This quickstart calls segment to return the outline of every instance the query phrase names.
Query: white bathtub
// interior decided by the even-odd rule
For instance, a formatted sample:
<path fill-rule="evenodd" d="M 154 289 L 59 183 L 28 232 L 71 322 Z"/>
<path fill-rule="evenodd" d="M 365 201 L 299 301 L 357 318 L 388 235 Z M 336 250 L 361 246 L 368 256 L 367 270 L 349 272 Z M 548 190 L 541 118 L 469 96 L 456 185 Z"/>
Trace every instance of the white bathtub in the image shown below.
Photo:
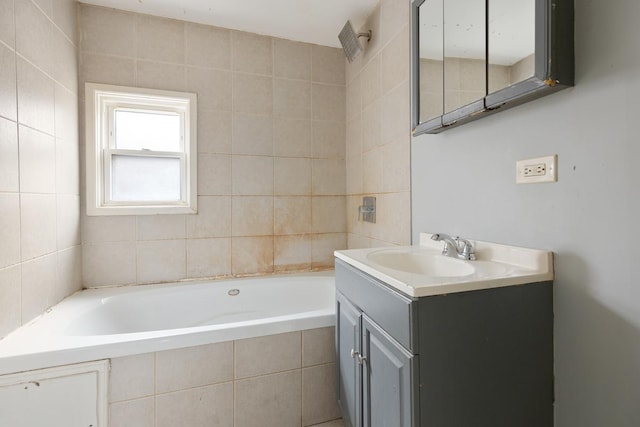
<path fill-rule="evenodd" d="M 280 333 L 331 326 L 335 323 L 335 289 L 333 271 L 290 275 L 267 276 L 204 282 L 194 282 L 84 290 L 66 299 L 39 318 L 15 331 L 0 342 L 0 374 L 22 371 L 81 362 Z"/>

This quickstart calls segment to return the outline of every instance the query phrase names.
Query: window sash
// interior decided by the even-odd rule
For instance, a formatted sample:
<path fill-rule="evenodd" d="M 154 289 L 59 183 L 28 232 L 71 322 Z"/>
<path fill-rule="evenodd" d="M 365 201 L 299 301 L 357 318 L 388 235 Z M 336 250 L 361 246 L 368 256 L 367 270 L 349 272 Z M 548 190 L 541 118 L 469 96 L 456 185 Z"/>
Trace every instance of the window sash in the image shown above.
<path fill-rule="evenodd" d="M 188 206 L 187 193 L 187 169 L 186 164 L 187 158 L 186 153 L 151 151 L 112 149 L 107 148 L 103 150 L 103 172 L 104 176 L 103 181 L 103 203 L 107 206 L 131 206 L 132 204 L 150 206 L 160 205 L 175 206 Z M 170 158 L 179 159 L 180 163 L 180 200 L 154 200 L 150 201 L 140 200 L 116 201 L 111 198 L 112 193 L 113 171 L 112 167 L 113 157 L 118 155 L 122 156 L 155 158 Z"/>

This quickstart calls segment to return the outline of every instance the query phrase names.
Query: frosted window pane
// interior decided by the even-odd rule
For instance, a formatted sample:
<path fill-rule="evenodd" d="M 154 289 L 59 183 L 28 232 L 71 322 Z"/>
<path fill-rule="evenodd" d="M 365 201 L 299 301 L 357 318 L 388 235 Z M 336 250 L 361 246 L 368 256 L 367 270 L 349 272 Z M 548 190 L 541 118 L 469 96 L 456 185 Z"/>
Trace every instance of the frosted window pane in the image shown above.
<path fill-rule="evenodd" d="M 180 141 L 181 137 L 180 126 L 180 116 L 176 113 L 115 110 L 115 144 L 117 149 L 127 149 L 140 150 L 144 149 L 156 151 L 180 151 Z"/>
<path fill-rule="evenodd" d="M 145 157 L 114 155 L 112 159 L 112 177 L 111 200 L 116 201 L 179 201 L 181 197 L 180 172 L 180 158 Z"/>

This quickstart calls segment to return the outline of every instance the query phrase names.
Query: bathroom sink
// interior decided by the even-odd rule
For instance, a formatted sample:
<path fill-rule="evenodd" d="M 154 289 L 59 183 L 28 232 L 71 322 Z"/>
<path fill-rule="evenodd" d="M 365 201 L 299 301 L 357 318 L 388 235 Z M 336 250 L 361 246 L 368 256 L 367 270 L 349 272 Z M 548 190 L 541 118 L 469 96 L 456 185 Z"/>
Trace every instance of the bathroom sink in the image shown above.
<path fill-rule="evenodd" d="M 474 260 L 469 260 L 443 255 L 444 242 L 434 236 L 442 237 L 442 234 L 421 233 L 419 244 L 408 246 L 397 246 L 382 248 L 364 248 L 335 251 L 335 255 L 337 259 L 348 264 L 411 297 L 418 297 L 447 294 L 499 287 L 541 282 L 553 280 L 553 260 L 552 253 L 548 251 L 504 245 L 480 241 L 467 242 L 472 245 Z"/>
<path fill-rule="evenodd" d="M 382 267 L 413 274 L 426 275 L 436 277 L 458 277 L 470 275 L 474 273 L 475 269 L 470 262 L 447 257 L 440 254 L 435 251 L 424 251 L 387 249 L 369 253 L 366 258 L 374 264 Z"/>

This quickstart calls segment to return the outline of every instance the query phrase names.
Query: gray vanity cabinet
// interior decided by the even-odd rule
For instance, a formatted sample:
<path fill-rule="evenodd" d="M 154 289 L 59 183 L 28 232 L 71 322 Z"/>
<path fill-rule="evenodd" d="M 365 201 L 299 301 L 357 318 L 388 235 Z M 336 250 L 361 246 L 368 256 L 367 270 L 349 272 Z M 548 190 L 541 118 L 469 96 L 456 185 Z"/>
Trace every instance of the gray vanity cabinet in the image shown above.
<path fill-rule="evenodd" d="M 346 426 L 355 427 L 553 427 L 553 340 L 552 281 L 417 298 L 408 297 L 375 278 L 336 258 L 336 290 L 337 306 L 336 343 L 338 376 L 337 395 Z"/>
<path fill-rule="evenodd" d="M 399 344 L 371 319 L 350 303 L 343 295 L 337 292 L 337 327 L 338 369 L 341 380 L 338 384 L 338 400 L 343 412 L 345 424 L 353 427 L 360 426 L 374 427 L 381 426 L 411 426 L 412 410 L 412 374 L 415 369 L 414 364 L 415 356 Z"/>

